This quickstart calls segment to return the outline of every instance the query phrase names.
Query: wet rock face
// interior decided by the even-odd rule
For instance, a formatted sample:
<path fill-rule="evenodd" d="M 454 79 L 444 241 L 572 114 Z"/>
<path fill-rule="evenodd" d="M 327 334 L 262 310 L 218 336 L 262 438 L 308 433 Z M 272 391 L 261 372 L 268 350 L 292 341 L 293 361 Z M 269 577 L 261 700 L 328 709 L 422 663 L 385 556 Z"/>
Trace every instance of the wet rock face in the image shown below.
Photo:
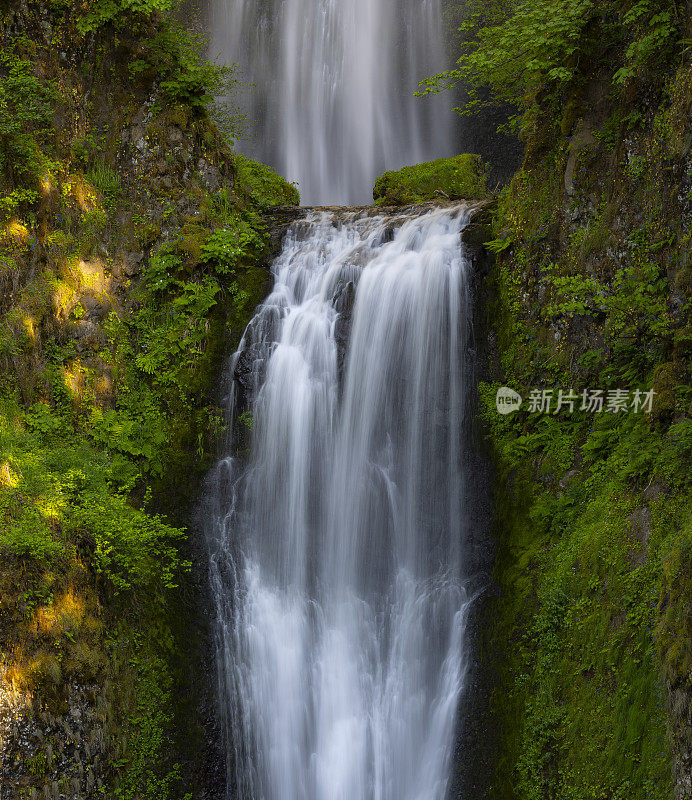
<path fill-rule="evenodd" d="M 0 785 L 3 789 L 2 798 L 29 800 L 90 800 L 104 797 L 103 793 L 108 784 L 108 765 L 104 732 L 104 723 L 97 709 L 100 690 L 97 685 L 86 686 L 70 684 L 67 706 L 63 713 L 57 714 L 51 712 L 30 695 L 15 691 L 4 681 L 0 686 Z"/>
<path fill-rule="evenodd" d="M 351 328 L 353 307 L 355 301 L 356 287 L 352 280 L 338 288 L 333 301 L 334 308 L 339 313 L 335 326 L 335 337 L 337 349 L 337 366 L 339 382 L 339 386 L 343 386 L 343 381 L 345 365 L 345 356 Z"/>
<path fill-rule="evenodd" d="M 692 796 L 692 693 L 688 684 L 675 688 L 668 686 L 669 710 L 673 723 L 672 738 L 676 753 L 674 793 L 676 800 L 691 800 Z"/>

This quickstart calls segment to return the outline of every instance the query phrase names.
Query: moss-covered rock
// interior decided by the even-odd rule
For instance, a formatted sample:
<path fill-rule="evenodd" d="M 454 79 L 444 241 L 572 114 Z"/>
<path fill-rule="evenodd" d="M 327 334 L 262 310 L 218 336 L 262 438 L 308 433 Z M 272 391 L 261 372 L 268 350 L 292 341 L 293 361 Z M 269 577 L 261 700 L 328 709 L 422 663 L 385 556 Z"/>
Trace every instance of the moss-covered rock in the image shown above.
<path fill-rule="evenodd" d="M 268 166 L 247 158 L 239 153 L 234 154 L 234 160 L 239 182 L 243 192 L 252 197 L 254 202 L 263 207 L 287 205 L 300 205 L 300 196 L 298 190 L 294 184 L 290 183 Z"/>
<path fill-rule="evenodd" d="M 483 199 L 487 194 L 487 178 L 484 166 L 479 156 L 468 154 L 462 154 L 449 158 L 436 160 L 387 172 L 377 179 L 373 192 L 373 198 L 378 205 L 393 206 L 436 200 L 454 200 L 461 199 L 476 200 Z"/>

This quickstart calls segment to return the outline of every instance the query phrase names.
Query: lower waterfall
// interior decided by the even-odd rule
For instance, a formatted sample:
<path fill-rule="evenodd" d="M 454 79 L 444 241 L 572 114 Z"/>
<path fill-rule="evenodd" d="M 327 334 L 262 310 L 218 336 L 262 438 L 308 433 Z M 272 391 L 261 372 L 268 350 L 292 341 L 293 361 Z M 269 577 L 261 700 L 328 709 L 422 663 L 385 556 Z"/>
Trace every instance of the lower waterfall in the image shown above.
<path fill-rule="evenodd" d="M 465 581 L 464 419 L 470 380 L 467 346 L 470 330 L 469 264 L 460 236 L 469 212 L 460 206 L 394 217 L 362 212 L 315 212 L 290 227 L 273 268 L 274 288 L 248 327 L 229 367 L 229 420 L 234 420 L 227 453 L 210 475 L 206 520 L 212 590 L 217 618 L 219 705 L 226 741 L 228 798 L 240 800 L 444 800 L 448 788 L 458 704 L 466 670 L 464 627 L 470 601 Z"/>

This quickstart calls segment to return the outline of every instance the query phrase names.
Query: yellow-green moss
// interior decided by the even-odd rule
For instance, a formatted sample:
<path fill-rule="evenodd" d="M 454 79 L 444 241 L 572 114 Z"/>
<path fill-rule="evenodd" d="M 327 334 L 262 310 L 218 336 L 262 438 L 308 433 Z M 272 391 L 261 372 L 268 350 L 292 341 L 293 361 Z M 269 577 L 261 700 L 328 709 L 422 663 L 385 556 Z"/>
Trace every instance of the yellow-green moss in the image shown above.
<path fill-rule="evenodd" d="M 484 166 L 479 156 L 467 154 L 450 157 L 403 168 L 397 171 L 386 172 L 376 180 L 373 192 L 373 198 L 378 205 L 403 205 L 431 200 L 458 199 L 476 200 L 485 198 L 487 191 L 487 180 Z"/>

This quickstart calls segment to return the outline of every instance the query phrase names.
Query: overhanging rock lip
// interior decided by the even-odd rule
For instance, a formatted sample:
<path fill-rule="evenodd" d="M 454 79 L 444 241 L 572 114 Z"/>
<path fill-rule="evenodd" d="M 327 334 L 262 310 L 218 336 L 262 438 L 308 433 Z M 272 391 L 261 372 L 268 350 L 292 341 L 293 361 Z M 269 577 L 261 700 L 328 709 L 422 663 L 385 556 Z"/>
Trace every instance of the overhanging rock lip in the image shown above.
<path fill-rule="evenodd" d="M 357 213 L 366 216 L 374 216 L 395 217 L 413 213 L 418 214 L 441 208 L 453 208 L 465 204 L 470 213 L 469 221 L 462 234 L 463 242 L 473 246 L 481 246 L 492 238 L 492 213 L 497 204 L 497 197 L 491 196 L 482 200 L 444 200 L 429 201 L 402 206 L 381 206 L 375 205 L 353 206 L 298 206 L 280 205 L 267 207 L 264 214 L 271 222 L 273 239 L 277 236 L 279 243 L 290 224 L 306 217 L 310 214 L 319 212 L 339 214 Z"/>
<path fill-rule="evenodd" d="M 439 208 L 450 208 L 465 204 L 474 214 L 496 204 L 496 197 L 490 197 L 482 200 L 465 200 L 461 198 L 457 200 L 440 200 L 428 201 L 399 206 L 384 206 L 374 205 L 348 206 L 340 205 L 296 206 L 283 205 L 269 206 L 265 213 L 269 216 L 288 216 L 296 219 L 313 212 L 359 213 L 371 216 L 386 215 L 384 216 L 403 214 L 407 212 L 416 212 L 420 213 Z"/>

